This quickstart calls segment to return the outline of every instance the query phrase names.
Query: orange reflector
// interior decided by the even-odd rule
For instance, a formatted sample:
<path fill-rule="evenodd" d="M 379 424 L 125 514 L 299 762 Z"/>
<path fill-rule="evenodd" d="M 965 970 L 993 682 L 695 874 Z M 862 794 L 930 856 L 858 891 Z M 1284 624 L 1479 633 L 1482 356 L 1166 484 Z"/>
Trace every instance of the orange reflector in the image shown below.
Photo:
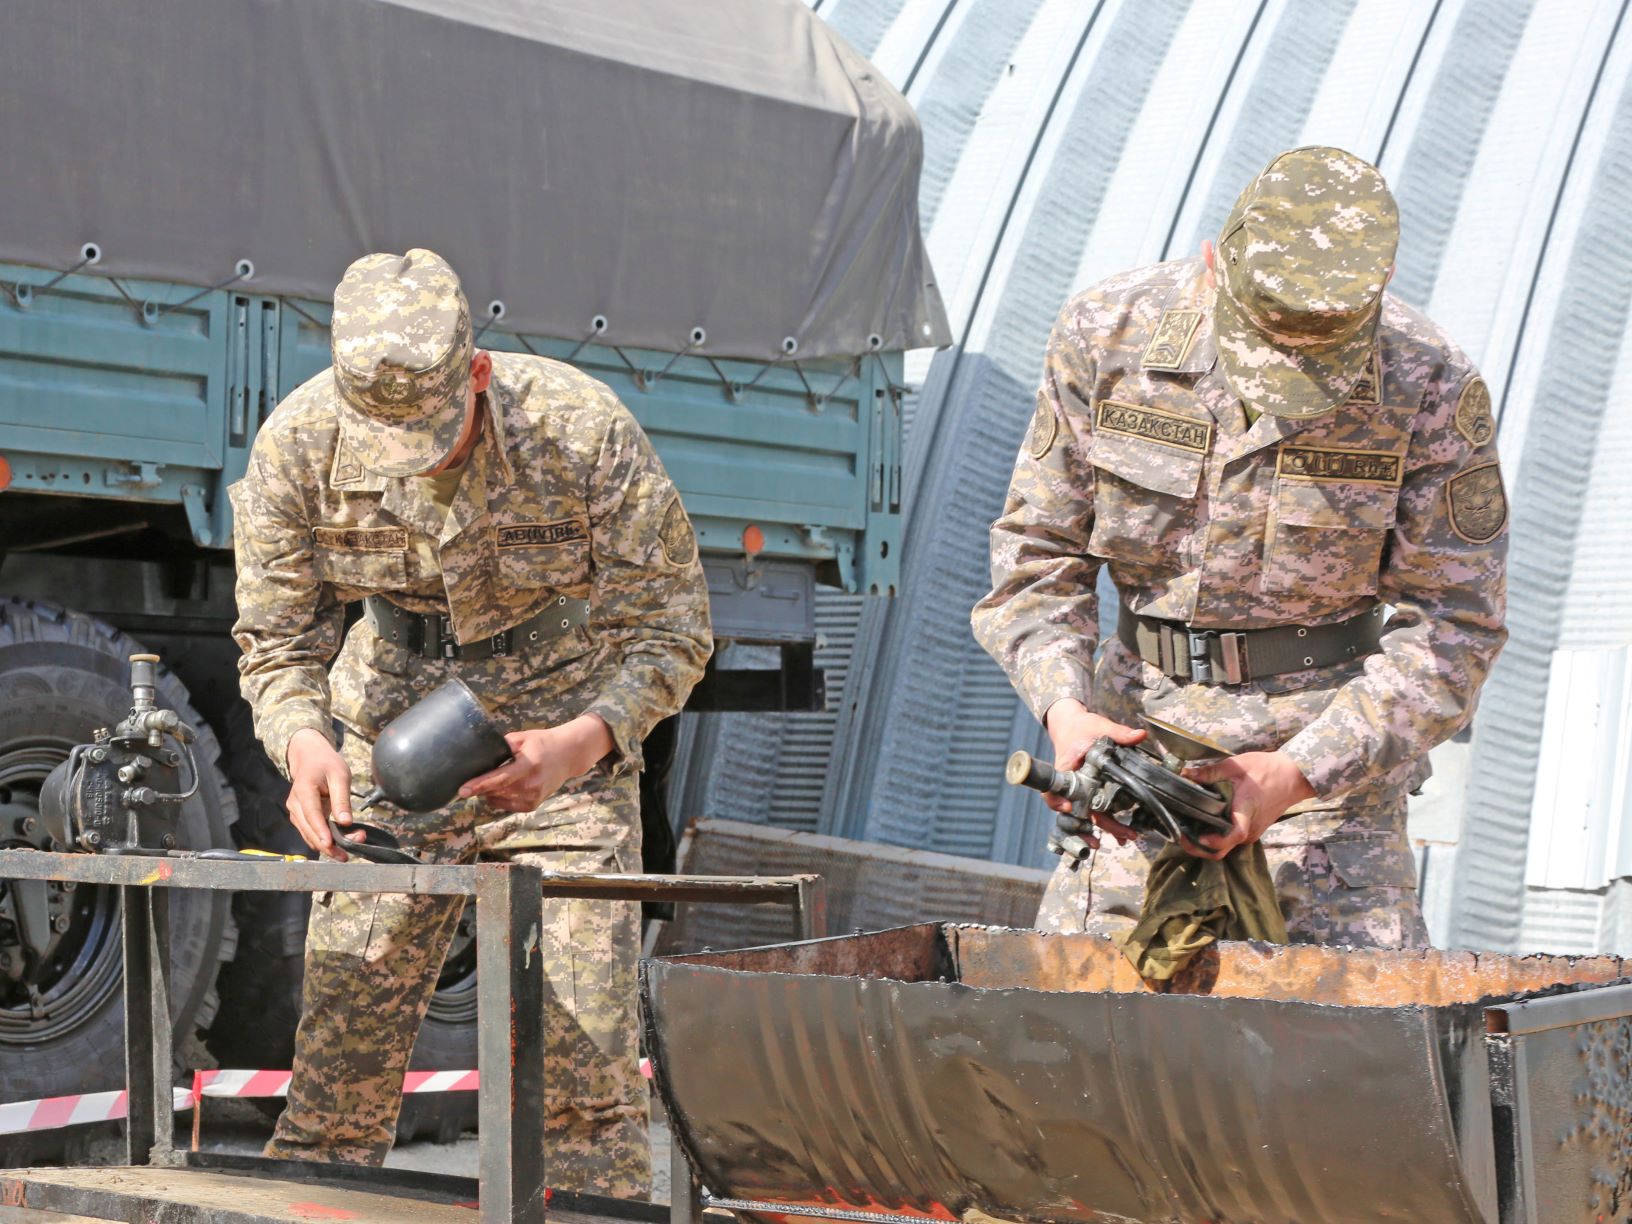
<path fill-rule="evenodd" d="M 749 525 L 743 532 L 742 541 L 745 554 L 750 557 L 756 556 L 763 551 L 765 543 L 763 532 L 757 525 Z"/>
<path fill-rule="evenodd" d="M 2 456 L 0 456 L 0 491 L 3 491 L 10 486 L 12 479 L 12 470 L 7 460 Z"/>

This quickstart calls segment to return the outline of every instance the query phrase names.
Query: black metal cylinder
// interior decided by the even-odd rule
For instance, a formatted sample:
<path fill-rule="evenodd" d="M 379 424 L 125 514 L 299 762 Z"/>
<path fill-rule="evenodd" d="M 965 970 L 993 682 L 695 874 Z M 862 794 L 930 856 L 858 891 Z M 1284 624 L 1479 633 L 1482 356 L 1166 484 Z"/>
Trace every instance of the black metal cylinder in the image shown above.
<path fill-rule="evenodd" d="M 465 782 L 506 762 L 512 756 L 507 742 L 475 694 L 457 678 L 437 688 L 382 729 L 373 748 L 372 767 L 376 788 L 365 805 L 381 799 L 407 811 L 427 813 L 448 805 Z"/>

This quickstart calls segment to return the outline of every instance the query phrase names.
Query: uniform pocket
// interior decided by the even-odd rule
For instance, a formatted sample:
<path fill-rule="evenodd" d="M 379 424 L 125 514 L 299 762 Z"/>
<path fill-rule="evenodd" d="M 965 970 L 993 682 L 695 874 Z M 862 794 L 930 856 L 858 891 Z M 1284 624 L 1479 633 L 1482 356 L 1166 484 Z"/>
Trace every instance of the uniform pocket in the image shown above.
<path fill-rule="evenodd" d="M 1088 458 L 1094 469 L 1094 522 L 1089 548 L 1094 555 L 1161 569 L 1179 568 L 1186 543 L 1197 527 L 1198 512 L 1196 501 L 1204 463 L 1204 454 L 1125 435 L 1096 433 Z"/>
<path fill-rule="evenodd" d="M 407 587 L 407 559 L 406 544 L 397 549 L 371 548 L 362 549 L 325 547 L 320 529 L 317 539 L 316 567 L 319 578 L 340 589 L 344 602 L 350 602 L 376 592 L 400 591 Z"/>
<path fill-rule="evenodd" d="M 501 524 L 496 527 L 496 567 L 501 589 L 548 589 L 579 598 L 588 596 L 591 582 L 590 546 L 587 529 L 580 520 L 566 520 L 558 523 L 538 524 Z"/>
<path fill-rule="evenodd" d="M 1398 490 L 1391 487 L 1314 482 L 1283 478 L 1279 482 L 1268 527 L 1261 586 L 1269 591 L 1295 591 L 1333 597 L 1355 597 L 1376 593 L 1387 533 L 1395 526 Z"/>
<path fill-rule="evenodd" d="M 1399 837 L 1337 838 L 1324 843 L 1334 878 L 1348 889 L 1403 888 L 1415 889 L 1418 881 L 1415 859 L 1404 839 Z"/>
<path fill-rule="evenodd" d="M 313 952 L 324 952 L 360 958 L 366 955 L 372 934 L 378 899 L 376 895 L 342 892 L 329 892 L 315 895 L 308 929 L 307 948 Z"/>

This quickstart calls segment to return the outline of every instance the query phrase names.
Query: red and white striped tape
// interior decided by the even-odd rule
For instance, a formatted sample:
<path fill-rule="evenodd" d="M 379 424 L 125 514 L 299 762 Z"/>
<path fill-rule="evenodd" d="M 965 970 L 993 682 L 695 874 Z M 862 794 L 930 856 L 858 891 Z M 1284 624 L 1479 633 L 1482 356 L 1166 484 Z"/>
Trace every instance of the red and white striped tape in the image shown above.
<path fill-rule="evenodd" d="M 128 1095 L 123 1090 L 40 1099 L 0 1105 L 0 1135 L 45 1130 L 125 1118 L 128 1113 Z M 192 1094 L 185 1088 L 174 1088 L 173 1093 L 173 1107 L 177 1110 L 186 1110 L 192 1107 Z"/>
<path fill-rule="evenodd" d="M 0 1105 L 0 1135 L 43 1130 L 121 1119 L 128 1115 L 128 1095 L 123 1090 L 48 1098 Z M 192 1089 L 174 1088 L 173 1105 L 177 1111 L 187 1110 L 204 1097 L 227 1098 L 286 1097 L 291 1077 L 290 1071 L 220 1069 L 194 1071 Z M 407 1071 L 402 1091 L 406 1094 L 470 1091 L 479 1089 L 478 1071 Z M 651 1078 L 650 1060 L 640 1059 L 642 1075 Z"/>
<path fill-rule="evenodd" d="M 288 1071 L 219 1069 L 194 1072 L 193 1097 L 242 1098 L 283 1097 L 287 1095 L 292 1072 Z M 479 1073 L 472 1071 L 410 1071 L 406 1073 L 403 1088 L 405 1094 L 476 1090 L 479 1086 Z"/>

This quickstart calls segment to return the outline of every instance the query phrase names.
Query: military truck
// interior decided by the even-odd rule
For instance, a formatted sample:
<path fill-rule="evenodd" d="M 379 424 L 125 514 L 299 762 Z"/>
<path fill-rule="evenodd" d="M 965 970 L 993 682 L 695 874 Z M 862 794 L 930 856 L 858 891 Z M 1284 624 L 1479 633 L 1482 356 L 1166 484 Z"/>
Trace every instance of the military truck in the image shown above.
<path fill-rule="evenodd" d="M 370 250 L 437 249 L 462 272 L 484 349 L 531 352 L 576 365 L 612 386 L 648 431 L 683 495 L 701 540 L 719 649 L 691 709 L 819 708 L 823 689 L 813 662 L 815 584 L 887 597 L 899 578 L 901 352 L 949 339 L 917 221 L 920 132 L 903 98 L 796 0 L 716 0 L 705 6 L 652 6 L 633 0 L 119 0 L 18 0 L 0 18 L 0 340 L 0 845 L 43 848 L 37 787 L 64 754 L 128 706 L 127 656 L 145 648 L 165 658 L 161 698 L 202 729 L 199 790 L 184 812 L 185 844 L 296 849 L 281 806 L 286 788 L 255 742 L 234 669 L 230 486 L 279 398 L 328 365 L 328 296 L 350 259 Z M 121 1078 L 117 904 L 107 889 L 0 881 L 0 1103 L 110 1088 Z M 201 1028 L 224 1065 L 286 1067 L 292 1048 L 306 899 L 241 893 L 232 903 L 187 893 L 172 916 L 177 1032 Z M 468 936 L 451 953 L 416 1056 L 422 1067 L 473 1067 L 474 959 Z M 406 1129 L 456 1130 L 475 1107 L 446 1097 L 437 1110 L 405 1113 Z"/>

